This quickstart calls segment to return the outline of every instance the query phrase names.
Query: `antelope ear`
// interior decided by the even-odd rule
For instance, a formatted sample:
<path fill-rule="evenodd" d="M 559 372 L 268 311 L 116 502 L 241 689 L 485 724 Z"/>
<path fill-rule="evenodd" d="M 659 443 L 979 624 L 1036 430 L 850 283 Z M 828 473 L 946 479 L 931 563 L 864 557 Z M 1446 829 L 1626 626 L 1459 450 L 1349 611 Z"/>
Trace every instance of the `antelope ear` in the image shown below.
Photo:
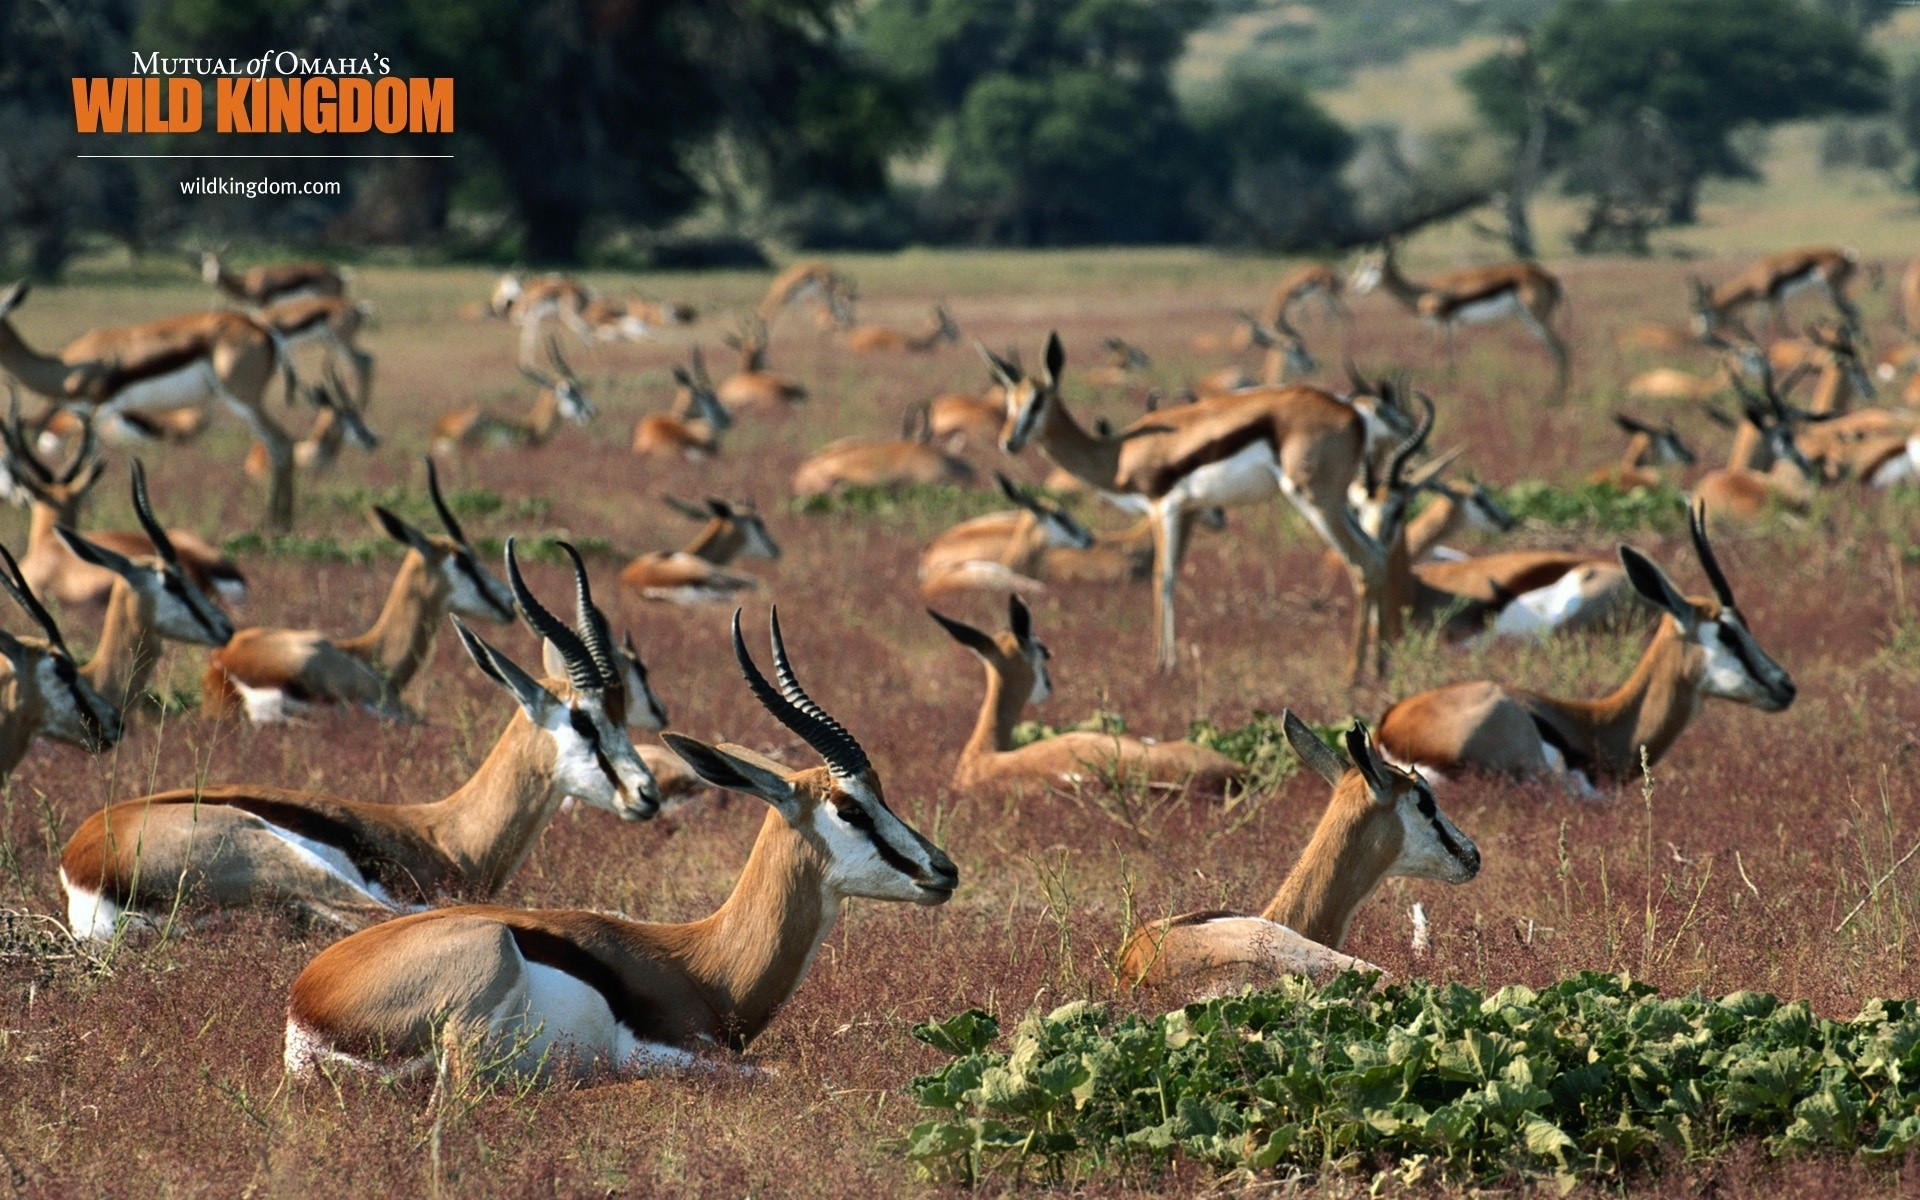
<path fill-rule="evenodd" d="M 530 719 L 538 723 L 544 715 L 563 702 L 512 661 L 477 635 L 456 615 L 451 620 L 465 649 L 484 673 L 507 690 Z"/>
<path fill-rule="evenodd" d="M 743 756 L 677 733 L 668 732 L 661 735 L 662 740 L 704 781 L 719 788 L 758 796 L 789 816 L 794 810 L 795 789 L 786 778 L 772 770 Z"/>
<path fill-rule="evenodd" d="M 1337 786 L 1344 776 L 1346 768 L 1333 750 L 1329 747 L 1298 717 L 1289 709 L 1283 713 L 1283 729 L 1289 743 L 1305 765 L 1322 777 L 1329 786 Z"/>
<path fill-rule="evenodd" d="M 77 532 L 65 525 L 56 525 L 55 533 L 77 557 L 91 565 L 105 569 L 123 577 L 130 577 L 140 569 L 134 561 L 116 552 L 93 543 Z"/>
<path fill-rule="evenodd" d="M 1683 633 L 1691 633 L 1698 620 L 1698 613 L 1661 568 L 1640 552 L 1629 546 L 1622 545 L 1619 549 L 1619 556 L 1631 584 L 1644 599 L 1674 617 Z"/>
<path fill-rule="evenodd" d="M 31 668 L 31 661 L 28 648 L 10 633 L 0 629 L 0 658 L 4 658 L 11 666 L 16 676 L 25 676 Z"/>
<path fill-rule="evenodd" d="M 1376 804 L 1389 804 L 1393 798 L 1385 763 L 1379 757 L 1373 745 L 1370 733 L 1365 724 L 1357 719 L 1344 735 L 1349 755 L 1368 786 Z"/>
<path fill-rule="evenodd" d="M 979 629 L 948 617 L 932 609 L 927 609 L 928 615 L 934 619 L 959 643 L 983 658 L 998 655 L 998 645 L 994 640 Z"/>
<path fill-rule="evenodd" d="M 384 507 L 375 504 L 370 510 L 376 522 L 390 538 L 420 552 L 423 556 L 432 554 L 434 546 L 424 533 Z"/>
<path fill-rule="evenodd" d="M 1051 331 L 1045 348 L 1044 361 L 1045 376 L 1043 381 L 1049 389 L 1057 388 L 1063 373 L 1065 360 L 1064 346 L 1056 330 Z"/>
<path fill-rule="evenodd" d="M 1009 594 L 1009 616 L 1010 628 L 1017 640 L 1025 647 L 1031 640 L 1031 620 L 1029 608 L 1017 594 Z"/>
<path fill-rule="evenodd" d="M 976 338 L 975 344 L 978 351 L 988 365 L 993 379 L 1004 388 L 1010 389 L 1018 384 L 1018 371 L 1010 364 L 993 353 L 983 342 Z"/>

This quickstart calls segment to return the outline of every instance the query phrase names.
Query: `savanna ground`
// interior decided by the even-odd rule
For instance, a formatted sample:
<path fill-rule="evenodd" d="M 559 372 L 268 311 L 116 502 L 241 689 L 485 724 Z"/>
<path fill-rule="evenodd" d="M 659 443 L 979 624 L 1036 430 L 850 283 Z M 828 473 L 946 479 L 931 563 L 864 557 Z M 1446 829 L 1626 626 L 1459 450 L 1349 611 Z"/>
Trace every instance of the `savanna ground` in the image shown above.
<path fill-rule="evenodd" d="M 702 322 L 644 345 L 569 350 L 601 412 L 541 449 L 468 454 L 443 468 L 474 537 L 569 535 L 589 547 L 602 601 L 639 642 L 677 730 L 799 752 L 745 691 L 726 647 L 726 611 L 649 605 L 621 595 L 613 576 L 628 554 L 679 544 L 692 528 L 658 501 L 663 493 L 757 498 L 785 552 L 748 608 L 751 628 L 777 600 L 801 679 L 868 747 L 895 806 L 961 864 L 963 889 L 939 910 L 854 903 L 801 989 L 748 1057 L 771 1074 L 755 1081 L 674 1078 L 537 1092 L 466 1090 L 435 1098 L 431 1079 L 287 1086 L 280 1070 L 284 997 L 296 973 L 337 934 L 264 911 L 86 961 L 62 951 L 55 863 L 64 837 L 101 804 L 191 782 L 257 781 L 404 802 L 442 796 L 475 766 L 511 708 L 447 640 L 410 697 L 427 717 L 413 726 L 344 713 L 261 731 L 150 713 L 104 758 L 40 745 L 0 801 L 0 1180 L 25 1195 L 319 1193 L 834 1195 L 939 1193 L 887 1145 L 917 1119 L 907 1081 L 942 1060 L 908 1035 L 913 1023 L 979 1005 L 1011 1022 L 1029 1008 L 1113 995 L 1106 957 L 1133 916 L 1264 905 L 1317 820 L 1327 789 L 1298 773 L 1232 807 L 1087 793 L 957 793 L 946 780 L 983 694 L 981 667 L 926 618 L 912 582 L 917 549 L 963 506 L 804 515 L 786 509 L 786 479 L 806 451 L 846 434 L 890 434 L 909 403 L 985 380 L 967 345 L 919 357 L 852 358 L 793 314 L 776 327 L 772 365 L 805 381 L 814 399 L 787 419 L 744 418 L 714 463 L 638 462 L 626 452 L 634 419 L 668 401 L 667 368 L 700 343 L 719 373 L 728 314 L 758 300 L 764 275 L 593 280 L 697 303 Z M 1869 997 L 1920 995 L 1920 865 L 1899 866 L 1920 835 L 1915 753 L 1920 499 L 1826 494 L 1811 519 L 1721 533 L 1719 550 L 1758 639 L 1795 674 L 1800 700 L 1775 717 L 1712 701 L 1654 777 L 1598 802 L 1573 802 L 1554 788 L 1478 780 L 1442 793 L 1442 806 L 1480 845 L 1486 868 L 1469 886 L 1389 882 L 1361 912 L 1346 949 L 1391 971 L 1482 986 L 1542 985 L 1579 969 L 1629 971 L 1669 991 L 1763 989 L 1848 1017 Z M 1303 522 L 1278 502 L 1197 539 L 1180 586 L 1180 672 L 1151 673 L 1147 590 L 1059 586 L 1035 605 L 1035 628 L 1053 650 L 1057 695 L 1038 716 L 1062 724 L 1104 708 L 1146 735 L 1179 736 L 1198 717 L 1226 725 L 1289 706 L 1318 722 L 1377 715 L 1395 696 L 1452 679 L 1490 676 L 1562 694 L 1600 694 L 1630 669 L 1646 631 L 1474 650 L 1409 643 L 1388 680 L 1350 692 L 1343 677 L 1349 599 Z M 377 453 L 346 451 L 334 475 L 302 482 L 297 538 L 239 550 L 254 592 L 239 621 L 357 632 L 375 613 L 398 556 L 363 518 L 375 500 L 427 520 L 421 457 L 434 416 L 457 405 L 525 406 L 509 329 L 455 315 L 491 284 L 483 271 L 362 268 L 354 288 L 375 303 Z M 1458 375 L 1447 377 L 1433 337 L 1382 296 L 1360 302 L 1355 325 L 1308 327 L 1324 370 L 1350 352 L 1367 369 L 1405 368 L 1439 403 L 1438 447 L 1461 443 L 1485 480 L 1573 483 L 1619 450 L 1608 413 L 1628 373 L 1654 360 L 1616 352 L 1609 333 L 1629 320 L 1679 320 L 1689 270 L 1722 275 L 1775 240 L 1755 228 L 1700 262 L 1565 262 L 1578 353 L 1573 398 L 1549 408 L 1545 355 L 1510 326 L 1465 335 Z M 871 318 L 909 325 L 943 299 L 966 334 L 1035 358 L 1050 326 L 1069 346 L 1068 398 L 1083 416 L 1131 417 L 1137 401 L 1074 382 L 1109 333 L 1142 345 L 1165 384 L 1216 364 L 1187 343 L 1259 300 L 1284 263 L 1170 252 L 928 255 L 850 261 Z M 501 900 L 527 906 L 593 906 L 666 921 L 704 915 L 729 889 L 762 817 L 758 800 L 707 798 L 645 826 L 582 810 L 559 817 Z M 225 419 L 199 445 L 146 452 L 162 518 L 223 537 L 252 529 L 262 495 L 236 477 L 243 436 Z M 208 303 L 183 272 L 102 273 L 35 294 L 15 319 L 35 343 Z M 1780 1165 L 1749 1148 L 1712 1163 L 1673 1163 L 1633 1187 L 1679 1194 L 1898 1194 L 1911 1173 L 1832 1160 Z M 1706 590 L 1676 512 L 1662 527 L 1630 536 L 1692 591 Z M 1161 1194 L 1215 1186 L 1193 1170 L 1087 1183 L 1082 1195 Z M 1914 222 L 1875 211 L 1853 239 L 1893 263 Z M 130 525 L 123 465 L 100 487 L 92 525 Z M 202 654 L 172 649 L 158 682 L 182 697 L 197 692 Z M 1598 530 L 1526 528 L 1509 543 L 1613 548 Z M 1045 462 L 973 448 L 974 463 L 1037 481 Z M 1672 412 L 1711 464 L 1726 440 L 1694 411 Z M 1407 909 L 1418 900 L 1432 918 L 1432 952 L 1412 957 Z M 995 630 L 1005 609 L 984 597 L 945 610 Z M 1296 1181 L 1325 1195 L 1365 1192 L 1366 1173 Z M 482 630 L 526 664 L 536 647 L 526 631 Z M 1863 297 L 1876 337 L 1892 338 L 1885 291 Z M 546 561 L 532 581 L 557 606 L 566 580 Z M 70 639 L 90 642 L 99 614 L 67 612 Z M 0 517 L 0 539 L 22 546 L 25 516 Z M 1449 261 L 1429 247 L 1414 274 Z"/>

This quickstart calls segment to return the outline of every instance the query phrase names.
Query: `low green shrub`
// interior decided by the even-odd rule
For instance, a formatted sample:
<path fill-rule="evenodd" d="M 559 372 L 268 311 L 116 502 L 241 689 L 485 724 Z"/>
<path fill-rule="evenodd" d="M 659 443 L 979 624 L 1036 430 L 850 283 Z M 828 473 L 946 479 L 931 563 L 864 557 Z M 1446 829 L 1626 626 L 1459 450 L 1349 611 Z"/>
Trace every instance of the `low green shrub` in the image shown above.
<path fill-rule="evenodd" d="M 1681 491 L 1664 484 L 1656 488 L 1637 487 L 1624 492 L 1608 484 L 1586 484 L 1571 488 L 1560 487 L 1540 481 L 1526 481 L 1500 491 L 1498 500 L 1511 514 L 1520 519 L 1555 526 L 1577 526 L 1600 532 L 1625 533 L 1649 530 L 1667 532 L 1682 528 L 1687 510 L 1687 499 Z"/>

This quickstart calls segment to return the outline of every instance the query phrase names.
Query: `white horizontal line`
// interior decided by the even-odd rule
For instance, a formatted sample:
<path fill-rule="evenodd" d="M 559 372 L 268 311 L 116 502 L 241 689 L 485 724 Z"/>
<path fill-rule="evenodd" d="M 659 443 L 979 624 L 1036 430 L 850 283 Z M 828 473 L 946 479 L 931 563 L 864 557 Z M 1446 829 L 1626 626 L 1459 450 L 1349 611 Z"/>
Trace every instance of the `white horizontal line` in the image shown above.
<path fill-rule="evenodd" d="M 376 154 L 350 155 L 250 155 L 228 154 L 79 154 L 76 159 L 281 159 L 304 160 L 347 159 L 453 159 L 455 155 L 403 154 L 380 155 Z"/>

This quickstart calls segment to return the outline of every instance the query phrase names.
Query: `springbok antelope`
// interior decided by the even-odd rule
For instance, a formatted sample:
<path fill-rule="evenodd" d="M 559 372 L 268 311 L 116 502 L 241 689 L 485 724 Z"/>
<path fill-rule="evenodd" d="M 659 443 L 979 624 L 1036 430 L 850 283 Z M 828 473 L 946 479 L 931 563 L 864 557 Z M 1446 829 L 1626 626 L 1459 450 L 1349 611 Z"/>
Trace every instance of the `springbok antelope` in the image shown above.
<path fill-rule="evenodd" d="M 944 343 L 957 343 L 959 331 L 944 305 L 935 305 L 928 320 L 920 330 L 911 333 L 882 325 L 855 325 L 843 330 L 839 338 L 846 349 L 859 354 L 882 353 L 921 353 L 929 351 Z"/>
<path fill-rule="evenodd" d="M 1393 241 L 1389 240 L 1359 263 L 1350 285 L 1354 295 L 1363 296 L 1381 286 L 1411 312 L 1442 330 L 1449 364 L 1454 362 L 1454 331 L 1458 324 L 1474 324 L 1514 317 L 1547 348 L 1556 366 L 1556 396 L 1565 395 L 1570 363 L 1569 348 L 1552 326 L 1563 306 L 1564 290 L 1558 278 L 1531 261 L 1450 271 L 1419 284 L 1406 278 L 1398 268 Z"/>
<path fill-rule="evenodd" d="M 248 316 L 229 311 L 186 315 L 132 326 L 97 329 L 77 338 L 52 357 L 35 352 L 18 335 L 9 316 L 29 292 L 23 280 L 0 294 L 0 365 L 29 390 L 62 405 L 81 405 L 98 417 L 150 409 L 173 409 L 219 399 L 243 419 L 267 448 L 271 470 L 267 520 L 274 529 L 290 529 L 294 508 L 292 439 L 265 411 L 265 393 L 277 367 L 286 362 L 273 331 Z"/>
<path fill-rule="evenodd" d="M 329 367 L 342 360 L 352 365 L 355 380 L 354 403 L 364 411 L 370 400 L 370 390 L 374 361 L 373 356 L 358 346 L 357 339 L 370 310 L 366 304 L 351 302 L 337 296 L 316 296 L 280 301 L 257 313 L 259 321 L 278 333 L 283 351 L 309 344 L 321 345 Z"/>
<path fill-rule="evenodd" d="M 775 620 L 771 632 L 778 690 L 761 675 L 747 651 L 735 617 L 734 652 L 758 701 L 824 758 L 825 766 L 796 772 L 736 745 L 712 746 L 669 732 L 667 743 L 709 784 L 764 799 L 771 807 L 733 893 L 711 917 L 683 925 L 644 924 L 590 911 L 465 906 L 406 917 L 353 935 L 321 952 L 296 980 L 288 1004 L 286 1068 L 297 1077 L 330 1063 L 366 1068 L 432 1053 L 438 1039 L 476 1039 L 514 1052 L 506 1071 L 543 1075 L 559 1065 L 636 1074 L 697 1066 L 708 1047 L 744 1051 L 797 988 L 849 897 L 939 906 L 952 896 L 960 877 L 950 858 L 888 808 L 878 773 L 852 735 L 806 695 L 793 672 Z"/>
<path fill-rule="evenodd" d="M 488 312 L 494 317 L 506 319 L 521 329 L 519 362 L 530 365 L 537 340 L 549 322 L 559 322 L 584 343 L 593 341 L 593 332 L 584 319 L 583 313 L 593 298 L 589 289 L 573 280 L 559 275 L 548 275 L 529 280 L 517 269 L 502 276 L 497 282 L 488 302 Z"/>
<path fill-rule="evenodd" d="M 1342 302 L 1345 280 L 1334 267 L 1320 263 L 1306 263 L 1289 272 L 1276 283 L 1261 316 L 1262 323 L 1277 326 L 1286 321 L 1294 307 L 1316 297 L 1321 301 L 1328 319 L 1350 319 L 1351 315 Z"/>
<path fill-rule="evenodd" d="M 679 604 L 718 602 L 736 598 L 739 593 L 762 587 L 759 579 L 723 569 L 741 557 L 758 557 L 777 562 L 781 553 L 752 500 L 730 502 L 710 497 L 704 509 L 667 496 L 666 503 L 678 513 L 706 524 L 682 550 L 651 552 L 636 557 L 623 568 L 619 577 L 621 584 L 646 599 Z"/>
<path fill-rule="evenodd" d="M 852 284 L 823 261 L 810 260 L 795 263 L 775 277 L 757 310 L 757 317 L 770 325 L 784 309 L 802 301 L 814 300 L 819 303 L 822 315 L 828 317 L 850 304 L 853 293 Z"/>
<path fill-rule="evenodd" d="M 1255 387 L 1280 385 L 1291 375 L 1297 377 L 1310 375 L 1318 369 L 1318 365 L 1306 348 L 1304 341 L 1283 316 L 1276 322 L 1264 322 L 1243 311 L 1239 316 L 1249 333 L 1249 344 L 1265 351 L 1259 377 L 1251 376 L 1237 366 L 1224 367 L 1199 377 L 1190 384 L 1190 390 L 1200 398 Z"/>
<path fill-rule="evenodd" d="M 1124 735 L 1087 731 L 1063 733 L 1014 749 L 1011 736 L 1025 706 L 1043 702 L 1052 694 L 1048 648 L 1032 634 L 1029 609 L 1016 594 L 1009 597 L 1009 629 L 996 637 L 930 609 L 928 614 L 960 644 L 981 659 L 986 671 L 986 694 L 973 731 L 962 750 L 952 778 L 956 789 L 1023 783 L 1063 786 L 1106 779 L 1164 789 L 1218 794 L 1244 778 L 1244 767 L 1223 755 L 1185 740 L 1152 743 Z"/>
<path fill-rule="evenodd" d="M 1873 400 L 1877 390 L 1865 367 L 1852 329 L 1844 325 L 1825 327 L 1815 325 L 1807 328 L 1802 339 L 1789 342 L 1777 342 L 1768 348 L 1769 365 L 1777 375 L 1804 365 L 1816 371 L 1814 390 L 1806 410 L 1816 416 L 1840 415 L 1849 411 L 1856 400 Z"/>
<path fill-rule="evenodd" d="M 1699 348 L 1701 344 L 1698 334 L 1692 327 L 1662 323 L 1636 322 L 1616 332 L 1613 339 L 1616 348 L 1622 351 L 1635 351 L 1673 352 Z"/>
<path fill-rule="evenodd" d="M 317 412 L 307 434 L 294 444 L 294 460 L 297 467 L 315 474 L 324 473 L 331 469 L 342 447 L 350 440 L 360 449 L 371 451 L 379 447 L 379 437 L 365 422 L 360 410 L 350 398 L 345 384 L 333 364 L 328 363 L 326 382 L 318 385 L 302 385 L 302 390 Z M 262 478 L 269 469 L 265 447 L 256 441 L 243 464 L 244 473 L 251 478 Z"/>
<path fill-rule="evenodd" d="M 674 412 L 648 414 L 637 421 L 630 449 L 635 456 L 677 455 L 690 460 L 700 460 L 719 454 L 721 435 L 731 428 L 733 423 L 729 410 L 719 400 L 706 373 L 702 356 L 697 347 L 692 353 L 692 371 L 676 365 L 671 372 L 677 386 Z"/>
<path fill-rule="evenodd" d="M 203 711 L 222 716 L 242 709 L 254 724 L 281 720 L 306 707 L 325 704 L 358 704 L 388 718 L 407 715 L 400 694 L 425 663 L 446 612 L 469 618 L 511 622 L 513 594 L 480 563 L 440 492 L 436 470 L 428 459 L 429 489 L 446 536 L 428 535 L 380 506 L 371 511 L 386 534 L 408 547 L 380 615 L 362 635 L 333 641 L 319 631 L 256 627 L 240 630 L 226 646 L 210 655 L 203 683 Z"/>
<path fill-rule="evenodd" d="M 1094 534 L 1094 544 L 1089 548 L 1051 547 L 1042 554 L 1038 577 L 1044 581 L 1098 584 L 1118 584 L 1150 581 L 1153 573 L 1155 519 L 1146 514 L 1121 531 Z M 1225 512 L 1218 507 L 1183 513 L 1182 543 L 1190 538 L 1196 525 L 1216 531 L 1226 528 Z"/>
<path fill-rule="evenodd" d="M 1154 518 L 1156 659 L 1162 671 L 1175 667 L 1174 592 L 1184 548 L 1185 513 L 1202 508 L 1249 504 L 1283 494 L 1360 575 L 1353 670 L 1360 675 L 1362 635 L 1385 581 L 1386 549 L 1359 526 L 1346 502 L 1346 490 L 1366 459 L 1372 418 L 1326 392 L 1303 386 L 1252 389 L 1145 414 L 1111 437 L 1090 433 L 1073 418 L 1057 388 L 1066 357 L 1057 333 L 1048 339 L 1042 373 L 1028 378 L 1016 366 L 980 347 L 1006 392 L 1008 408 L 1001 443 L 1008 453 L 1018 453 L 1035 438 L 1049 458 L 1095 489 L 1135 511 L 1145 508 Z M 1380 623 L 1391 626 L 1395 615 L 1380 609 Z"/>
<path fill-rule="evenodd" d="M 1920 470 L 1920 411 L 1865 407 L 1809 426 L 1796 437 L 1796 445 L 1826 481 L 1850 477 L 1871 488 L 1909 484 Z"/>
<path fill-rule="evenodd" d="M 1716 287 L 1696 278 L 1692 281 L 1694 330 L 1700 337 L 1740 325 L 1740 315 L 1754 304 L 1764 304 L 1768 312 L 1767 331 L 1785 330 L 1784 302 L 1795 293 L 1816 287 L 1824 291 L 1845 324 L 1858 328 L 1861 318 L 1844 290 L 1858 264 L 1857 252 L 1847 248 L 1822 246 L 1803 248 L 1763 257 L 1732 279 Z"/>
<path fill-rule="evenodd" d="M 154 925 L 185 898 L 198 907 L 288 906 L 352 928 L 427 905 L 444 894 L 490 897 L 517 871 L 564 798 L 573 797 L 633 821 L 658 812 L 659 792 L 625 734 L 606 711 L 601 698 L 610 683 L 604 660 L 528 595 L 521 598 L 529 625 L 559 647 L 567 663 L 570 697 L 563 701 L 454 618 L 459 638 L 478 667 L 513 696 L 519 708 L 469 782 L 437 802 L 410 804 L 368 803 L 262 785 L 228 785 L 175 790 L 121 802 L 94 814 L 68 839 L 59 866 L 75 938 L 110 938 L 123 918 Z"/>
<path fill-rule="evenodd" d="M 0 432 L 5 444 L 7 471 L 30 499 L 30 522 L 23 574 L 35 594 L 51 596 L 65 606 L 105 604 L 119 576 L 78 557 L 57 534 L 58 527 L 77 528 L 82 501 L 103 476 L 105 463 L 94 454 L 90 429 L 84 429 L 73 459 L 56 473 L 30 447 L 14 403 Z M 194 588 L 233 601 L 245 599 L 246 579 L 235 563 L 194 533 L 179 529 L 164 531 L 175 562 Z M 145 559 L 160 552 L 150 533 L 113 531 L 88 534 L 89 543 L 127 558 Z"/>
<path fill-rule="evenodd" d="M 1401 770 L 1379 755 L 1364 724 L 1356 720 L 1344 736 L 1347 754 L 1344 760 L 1288 709 L 1283 716 L 1283 731 L 1300 760 L 1333 789 L 1326 809 L 1310 840 L 1267 907 L 1258 916 L 1226 910 L 1193 911 L 1134 930 L 1117 957 L 1119 980 L 1128 987 L 1254 985 L 1291 975 L 1327 976 L 1349 970 L 1378 971 L 1376 967 L 1340 952 L 1355 914 L 1384 880 L 1391 878 L 1433 879 L 1456 885 L 1475 879 L 1482 864 L 1477 846 L 1439 809 L 1432 789 L 1419 773 Z"/>
<path fill-rule="evenodd" d="M 1410 561 L 1417 564 L 1431 558 L 1450 562 L 1467 557 L 1444 546 L 1445 541 L 1463 531 L 1479 531 L 1504 534 L 1512 531 L 1519 523 L 1486 487 L 1469 474 L 1464 487 L 1434 473 L 1422 486 L 1434 497 L 1419 514 L 1406 522 L 1404 535 Z"/>
<path fill-rule="evenodd" d="M 1621 546 L 1619 556 L 1635 591 L 1665 615 L 1627 682 L 1598 701 L 1555 699 L 1485 681 L 1455 684 L 1400 700 L 1385 712 L 1379 726 L 1379 743 L 1392 761 L 1443 773 L 1483 770 L 1523 777 L 1559 777 L 1575 792 L 1590 791 L 1595 778 L 1626 778 L 1642 764 L 1659 762 L 1710 696 L 1730 700 L 1770 713 L 1785 710 L 1797 694 L 1788 672 L 1765 653 L 1748 628 L 1712 550 L 1706 530 L 1704 509 L 1697 505 L 1690 512 L 1691 539 L 1715 595 L 1710 599 L 1684 596 L 1658 566 L 1631 547 Z"/>
<path fill-rule="evenodd" d="M 298 262 L 261 265 L 237 273 L 227 268 L 221 251 L 205 251 L 200 256 L 202 282 L 257 310 L 292 300 L 320 297 L 336 298 L 344 295 L 346 279 L 341 270 L 322 262 Z"/>
<path fill-rule="evenodd" d="M 113 748 L 122 737 L 124 726 L 121 708 L 105 699 L 76 665 L 55 621 L 34 595 L 10 552 L 0 545 L 0 586 L 43 630 L 44 643 L 24 642 L 0 630 L 0 653 L 12 670 L 0 680 L 0 780 L 7 779 L 28 753 L 37 735 L 95 753 Z"/>
<path fill-rule="evenodd" d="M 1705 402 L 1731 389 L 1734 369 L 1723 363 L 1705 375 L 1677 368 L 1665 367 L 1653 368 L 1635 375 L 1626 384 L 1625 393 L 1630 399 L 1641 401 L 1664 401 Z"/>
<path fill-rule="evenodd" d="M 463 407 L 443 415 L 433 424 L 435 453 L 448 454 L 459 448 L 492 447 L 513 445 L 532 448 L 545 444 L 558 430 L 562 420 L 584 425 L 597 415 L 580 382 L 560 352 L 557 339 L 549 338 L 547 345 L 552 375 L 523 364 L 520 371 L 541 388 L 526 416 L 517 418 L 488 412 L 477 405 Z"/>
<path fill-rule="evenodd" d="M 1737 433 L 1727 467 L 1709 472 L 1696 482 L 1691 498 L 1714 516 L 1750 521 L 1761 517 L 1771 504 L 1798 513 L 1808 510 L 1820 477 L 1796 441 L 1796 427 L 1819 418 L 1784 403 L 1770 375 L 1763 376 L 1764 397 L 1755 396 L 1740 384 L 1744 422 Z"/>
<path fill-rule="evenodd" d="M 790 489 L 796 498 L 828 494 L 846 487 L 897 488 L 919 485 L 955 484 L 970 485 L 976 472 L 969 463 L 931 444 L 929 406 L 922 404 L 910 408 L 904 416 L 900 438 L 877 440 L 854 438 L 841 439 L 813 453 L 796 468 Z"/>
<path fill-rule="evenodd" d="M 723 338 L 740 356 L 740 368 L 713 389 L 721 405 L 731 411 L 783 411 L 807 399 L 807 390 L 795 381 L 767 370 L 766 363 L 769 335 L 766 322 L 757 317 L 742 322 L 738 331 Z"/>
<path fill-rule="evenodd" d="M 1038 577 L 1048 550 L 1062 548 L 1088 550 L 1096 543 L 1092 533 L 1063 508 L 1012 482 L 1003 474 L 995 473 L 1001 492 L 1017 507 L 1010 513 L 988 514 L 944 531 L 923 549 L 919 569 L 921 595 L 931 597 L 962 590 L 1002 590 L 1031 596 L 1045 590 Z"/>
<path fill-rule="evenodd" d="M 1083 382 L 1090 386 L 1106 388 L 1126 387 L 1138 381 L 1139 374 L 1151 367 L 1151 361 L 1144 351 L 1116 336 L 1109 336 L 1104 339 L 1102 344 L 1106 359 L 1104 363 L 1088 368 L 1082 375 Z"/>
<path fill-rule="evenodd" d="M 1678 435 L 1670 420 L 1662 427 L 1655 427 L 1626 413 L 1616 412 L 1613 416 L 1614 423 L 1629 436 L 1621 460 L 1610 466 L 1596 469 L 1586 478 L 1590 484 L 1609 486 L 1623 492 L 1638 488 L 1656 489 L 1665 481 L 1655 467 L 1690 465 L 1697 461 L 1695 454 Z"/>
<path fill-rule="evenodd" d="M 995 384 L 976 395 L 957 392 L 939 394 L 928 403 L 927 416 L 928 431 L 932 439 L 956 450 L 976 442 L 991 446 L 997 439 L 1004 420 L 1005 404 L 1004 390 Z"/>

